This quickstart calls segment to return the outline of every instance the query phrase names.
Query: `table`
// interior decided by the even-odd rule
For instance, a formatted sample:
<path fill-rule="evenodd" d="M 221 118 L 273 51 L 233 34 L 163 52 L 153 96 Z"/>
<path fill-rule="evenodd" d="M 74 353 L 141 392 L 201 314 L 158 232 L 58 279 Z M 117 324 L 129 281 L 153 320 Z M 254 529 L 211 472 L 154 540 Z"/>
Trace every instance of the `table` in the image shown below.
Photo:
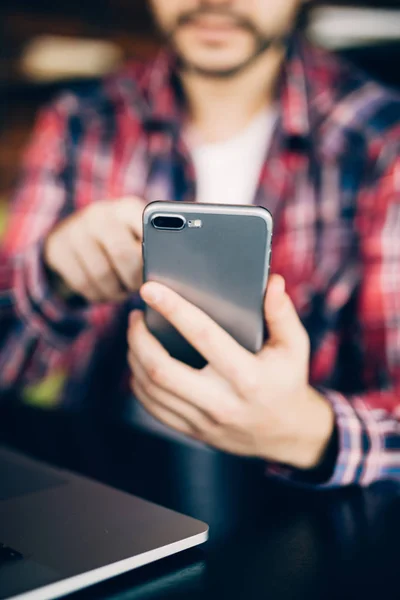
<path fill-rule="evenodd" d="M 211 526 L 209 542 L 203 547 L 178 555 L 71 596 L 71 600 L 198 599 L 320 599 L 399 598 L 400 594 L 398 575 L 400 554 L 400 487 L 391 482 L 384 482 L 365 490 L 352 488 L 331 492 L 300 489 L 263 477 L 263 464 L 218 453 L 184 449 L 180 444 L 143 434 L 121 423 L 106 422 L 86 414 L 51 413 L 12 405 L 0 413 L 0 440 L 37 457 L 91 476 L 107 483 L 207 521 Z"/>

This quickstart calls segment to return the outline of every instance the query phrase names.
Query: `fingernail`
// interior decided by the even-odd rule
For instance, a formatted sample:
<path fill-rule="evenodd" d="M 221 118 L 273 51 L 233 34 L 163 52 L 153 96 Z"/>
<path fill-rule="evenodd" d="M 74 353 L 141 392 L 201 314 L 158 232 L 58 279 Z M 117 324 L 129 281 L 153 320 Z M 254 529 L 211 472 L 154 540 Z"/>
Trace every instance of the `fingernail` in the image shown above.
<path fill-rule="evenodd" d="M 285 293 L 286 289 L 286 282 L 284 278 L 283 277 L 279 277 L 278 282 L 279 280 L 279 287 L 280 291 L 282 294 Z"/>
<path fill-rule="evenodd" d="M 284 293 L 286 288 L 286 284 L 285 280 L 282 276 L 278 275 L 273 275 L 271 279 L 273 289 L 274 293 L 278 294 L 282 294 Z"/>
<path fill-rule="evenodd" d="M 138 316 L 140 312 L 140 311 L 136 309 L 137 310 L 133 310 L 129 315 L 129 324 L 130 326 L 133 325 Z"/>
<path fill-rule="evenodd" d="M 156 305 L 161 302 L 163 298 L 163 294 L 161 290 L 157 285 L 151 284 L 145 284 L 141 289 L 141 295 L 144 301 L 150 304 Z"/>

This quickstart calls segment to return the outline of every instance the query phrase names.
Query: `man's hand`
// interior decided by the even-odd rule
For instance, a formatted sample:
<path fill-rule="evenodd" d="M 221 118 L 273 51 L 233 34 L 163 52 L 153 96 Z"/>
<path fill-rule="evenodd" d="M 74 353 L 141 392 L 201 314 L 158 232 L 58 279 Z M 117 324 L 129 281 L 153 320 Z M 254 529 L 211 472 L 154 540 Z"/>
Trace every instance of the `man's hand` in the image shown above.
<path fill-rule="evenodd" d="M 69 290 L 82 296 L 90 302 L 122 301 L 129 292 L 139 291 L 142 279 L 142 257 L 141 250 L 143 201 L 137 198 L 125 198 L 121 200 L 98 202 L 65 219 L 50 233 L 46 241 L 44 251 L 44 259 L 48 267 L 59 276 Z"/>
<path fill-rule="evenodd" d="M 285 290 L 284 280 L 279 276 L 271 276 L 265 302 L 265 315 L 270 336 L 259 355 L 253 355 L 242 347 L 204 313 L 167 288 L 157 283 L 146 283 L 141 290 L 144 301 L 163 315 L 210 363 L 202 370 L 196 370 L 172 358 L 146 328 L 141 312 L 136 312 L 131 317 L 128 338 L 130 348 L 128 358 L 132 373 L 132 391 L 150 414 L 166 424 L 185 434 L 230 453 L 258 457 L 304 469 L 316 467 L 323 456 L 334 429 L 333 410 L 325 399 L 308 385 L 309 339 Z"/>

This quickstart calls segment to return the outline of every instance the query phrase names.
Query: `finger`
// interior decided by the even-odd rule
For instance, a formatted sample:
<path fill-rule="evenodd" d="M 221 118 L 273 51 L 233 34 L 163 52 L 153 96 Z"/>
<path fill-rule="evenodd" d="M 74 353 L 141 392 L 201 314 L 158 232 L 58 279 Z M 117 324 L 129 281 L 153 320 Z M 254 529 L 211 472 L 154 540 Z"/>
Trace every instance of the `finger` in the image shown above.
<path fill-rule="evenodd" d="M 200 432 L 209 430 L 214 424 L 204 412 L 192 404 L 154 384 L 154 382 L 148 378 L 145 368 L 141 365 L 139 360 L 135 359 L 131 356 L 129 363 L 135 380 L 149 398 L 159 405 L 170 411 L 178 417 L 186 421 L 190 426 L 193 431 Z"/>
<path fill-rule="evenodd" d="M 116 222 L 114 227 L 107 230 L 98 238 L 101 246 L 106 254 L 114 272 L 117 276 L 121 284 L 126 290 L 133 291 L 138 291 L 140 287 L 142 278 L 142 258 L 141 245 L 126 226 Z"/>
<path fill-rule="evenodd" d="M 149 331 L 144 323 L 143 314 L 138 311 L 130 319 L 130 324 L 128 334 L 128 342 L 130 350 L 130 361 L 138 362 L 146 372 L 148 378 L 159 387 L 168 392 L 195 406 L 213 420 L 213 412 L 219 400 L 214 397 L 213 390 L 200 370 L 194 369 L 183 363 L 171 357 L 165 349 Z"/>
<path fill-rule="evenodd" d="M 77 255 L 72 250 L 66 251 L 63 260 L 63 270 L 60 274 L 68 289 L 77 294 L 84 297 L 88 301 L 92 303 L 100 302 L 102 300 L 100 292 L 87 275 L 86 271 L 81 264 Z"/>
<path fill-rule="evenodd" d="M 194 437 L 195 433 L 188 422 L 171 411 L 164 407 L 154 402 L 146 393 L 142 388 L 137 380 L 133 380 L 131 384 L 132 390 L 137 399 L 149 414 L 164 424 L 181 433 L 189 436 Z"/>
<path fill-rule="evenodd" d="M 103 249 L 94 238 L 86 236 L 78 245 L 77 255 L 80 262 L 92 284 L 98 291 L 103 301 L 110 301 L 119 300 L 125 297 L 126 291 L 122 288 L 121 284 L 107 255 Z"/>
<path fill-rule="evenodd" d="M 142 242 L 143 232 L 142 217 L 145 204 L 143 200 L 133 196 L 134 197 L 121 198 L 116 206 L 116 216 L 118 220 L 128 226 L 138 240 Z"/>
<path fill-rule="evenodd" d="M 202 311 L 168 288 L 158 283 L 150 282 L 141 287 L 141 295 L 144 301 L 167 319 L 217 371 L 230 381 L 234 381 L 240 375 L 239 371 L 250 367 L 253 357 L 251 353 L 246 350 L 208 316 Z"/>
<path fill-rule="evenodd" d="M 304 343 L 305 331 L 294 306 L 290 298 L 285 292 L 285 281 L 280 275 L 273 275 L 269 281 L 264 305 L 265 311 L 265 317 L 269 334 L 268 345 L 282 345 L 291 348 L 295 348 Z"/>

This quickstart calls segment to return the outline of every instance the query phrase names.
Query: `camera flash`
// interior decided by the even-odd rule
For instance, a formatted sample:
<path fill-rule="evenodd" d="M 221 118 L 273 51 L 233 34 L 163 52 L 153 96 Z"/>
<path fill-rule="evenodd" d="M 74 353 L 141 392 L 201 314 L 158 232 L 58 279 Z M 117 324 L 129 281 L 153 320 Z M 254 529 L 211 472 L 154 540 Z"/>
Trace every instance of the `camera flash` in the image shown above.
<path fill-rule="evenodd" d="M 202 226 L 202 220 L 198 219 L 194 220 L 189 220 L 188 223 L 189 228 L 201 228 Z"/>

